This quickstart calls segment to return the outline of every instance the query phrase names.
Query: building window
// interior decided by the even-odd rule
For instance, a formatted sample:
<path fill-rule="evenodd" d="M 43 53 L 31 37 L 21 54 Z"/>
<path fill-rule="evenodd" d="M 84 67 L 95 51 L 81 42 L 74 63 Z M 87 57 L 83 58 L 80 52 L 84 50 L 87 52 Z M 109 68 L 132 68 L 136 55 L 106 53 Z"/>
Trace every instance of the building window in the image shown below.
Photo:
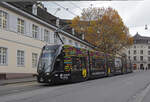
<path fill-rule="evenodd" d="M 134 50 L 134 54 L 136 54 L 136 50 Z"/>
<path fill-rule="evenodd" d="M 143 56 L 140 56 L 140 60 L 143 61 Z"/>
<path fill-rule="evenodd" d="M 150 51 L 148 51 L 148 55 L 150 55 Z"/>
<path fill-rule="evenodd" d="M 72 40 L 69 40 L 69 44 L 72 44 Z"/>
<path fill-rule="evenodd" d="M 130 50 L 129 49 L 128 54 L 130 54 Z"/>
<path fill-rule="evenodd" d="M 137 60 L 135 55 L 134 57 L 134 61 L 136 61 Z"/>
<path fill-rule="evenodd" d="M 75 41 L 75 46 L 78 47 L 78 43 L 76 42 Z"/>
<path fill-rule="evenodd" d="M 36 68 L 37 66 L 38 54 L 34 53 L 32 53 L 32 68 Z"/>
<path fill-rule="evenodd" d="M 130 56 L 128 56 L 129 61 L 130 60 Z"/>
<path fill-rule="evenodd" d="M 49 42 L 49 31 L 45 29 L 44 32 L 44 40 L 45 42 Z"/>
<path fill-rule="evenodd" d="M 150 49 L 150 46 L 148 46 L 148 49 Z"/>
<path fill-rule="evenodd" d="M 18 19 L 18 26 L 17 27 L 18 33 L 24 34 L 25 28 L 25 21 L 19 18 Z"/>
<path fill-rule="evenodd" d="M 0 47 L 0 65 L 8 64 L 7 63 L 7 48 Z"/>
<path fill-rule="evenodd" d="M 136 48 L 136 46 L 133 47 Z"/>
<path fill-rule="evenodd" d="M 0 28 L 2 28 L 6 29 L 7 28 L 8 18 L 7 20 L 8 14 L 5 12 L 0 10 Z"/>
<path fill-rule="evenodd" d="M 140 54 L 143 54 L 143 50 L 140 50 Z"/>
<path fill-rule="evenodd" d="M 150 57 L 148 57 L 148 61 L 150 61 Z"/>
<path fill-rule="evenodd" d="M 38 37 L 39 29 L 38 31 L 38 26 L 37 26 L 33 24 L 32 27 L 32 37 L 37 39 Z"/>
<path fill-rule="evenodd" d="M 18 50 L 17 53 L 17 65 L 20 66 L 24 66 L 24 51 L 20 50 Z"/>

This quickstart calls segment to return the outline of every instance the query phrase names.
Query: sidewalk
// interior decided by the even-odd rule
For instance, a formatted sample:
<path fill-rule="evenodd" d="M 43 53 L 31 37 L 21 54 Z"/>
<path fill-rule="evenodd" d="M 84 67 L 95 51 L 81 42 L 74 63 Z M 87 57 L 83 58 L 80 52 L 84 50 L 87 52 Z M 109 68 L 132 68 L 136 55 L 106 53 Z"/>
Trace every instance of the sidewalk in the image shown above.
<path fill-rule="evenodd" d="M 19 79 L 14 79 L 4 80 L 0 80 L 0 86 L 5 85 L 18 83 L 22 83 L 29 82 L 36 81 L 36 77 L 31 77 L 33 78 L 29 78 Z"/>

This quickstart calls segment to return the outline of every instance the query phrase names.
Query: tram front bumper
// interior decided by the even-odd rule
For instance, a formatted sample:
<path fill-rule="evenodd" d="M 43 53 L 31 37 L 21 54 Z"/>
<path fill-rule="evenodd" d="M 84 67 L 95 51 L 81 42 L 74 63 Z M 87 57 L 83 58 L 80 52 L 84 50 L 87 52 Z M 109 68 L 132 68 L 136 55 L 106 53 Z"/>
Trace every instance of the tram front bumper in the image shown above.
<path fill-rule="evenodd" d="M 49 83 L 53 80 L 57 81 L 61 79 L 60 78 L 59 74 L 55 73 L 52 74 L 48 73 L 44 73 L 46 74 L 41 74 L 37 75 L 37 81 L 40 83 Z"/>
<path fill-rule="evenodd" d="M 37 75 L 37 81 L 40 83 L 47 83 L 51 82 L 51 78 L 49 74 L 43 75 L 39 75 L 41 74 Z"/>

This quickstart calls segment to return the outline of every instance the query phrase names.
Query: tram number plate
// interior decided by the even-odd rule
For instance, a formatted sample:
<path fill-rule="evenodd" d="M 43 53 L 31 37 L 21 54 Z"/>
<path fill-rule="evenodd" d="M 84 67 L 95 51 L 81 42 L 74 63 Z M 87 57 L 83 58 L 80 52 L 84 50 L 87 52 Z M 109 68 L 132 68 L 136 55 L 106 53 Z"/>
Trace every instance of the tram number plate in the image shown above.
<path fill-rule="evenodd" d="M 60 79 L 67 80 L 69 78 L 70 74 L 60 74 Z"/>

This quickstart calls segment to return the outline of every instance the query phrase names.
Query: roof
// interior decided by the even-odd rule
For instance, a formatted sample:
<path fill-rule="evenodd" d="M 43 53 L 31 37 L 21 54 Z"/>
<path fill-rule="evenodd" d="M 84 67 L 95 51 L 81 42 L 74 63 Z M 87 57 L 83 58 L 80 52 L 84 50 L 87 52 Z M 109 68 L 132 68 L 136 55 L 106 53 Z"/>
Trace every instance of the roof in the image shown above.
<path fill-rule="evenodd" d="M 134 36 L 133 35 L 134 44 L 149 44 L 150 42 L 150 37 L 142 36 L 138 33 Z"/>
<path fill-rule="evenodd" d="M 23 11 L 28 13 L 35 17 L 36 17 L 48 23 L 49 24 L 54 26 L 57 27 L 56 24 L 56 20 L 59 18 L 53 15 L 46 11 L 48 10 L 45 8 L 44 9 L 39 7 L 38 7 L 37 11 L 37 15 L 34 15 L 32 12 L 32 6 L 36 3 L 38 2 L 33 1 L 31 2 L 6 2 L 9 4 L 19 9 L 23 10 Z M 67 22 L 72 20 L 70 20 L 64 19 L 60 19 L 60 27 L 62 27 L 69 24 L 69 22 Z M 71 27 L 67 27 L 67 29 L 64 29 L 62 30 L 72 35 L 72 29 Z M 91 46 L 95 46 L 93 45 L 87 41 L 82 39 L 80 39 L 82 38 L 75 35 L 74 36 L 76 37 L 83 41 L 84 41 L 90 45 Z"/>
<path fill-rule="evenodd" d="M 129 30 L 130 30 L 130 34 L 134 36 L 135 35 L 136 35 L 138 31 L 138 34 L 142 35 L 140 36 L 150 37 L 150 25 L 147 25 L 147 29 L 146 30 L 144 26 L 131 27 Z"/>
<path fill-rule="evenodd" d="M 48 23 L 54 26 L 56 26 L 56 22 L 55 24 L 57 17 L 53 16 L 53 15 L 46 11 L 46 9 L 43 9 L 39 7 L 37 9 L 37 15 L 32 14 L 32 6 L 36 3 L 38 2 L 6 2 L 26 12 L 31 14 L 32 15 L 33 15 Z"/>
<path fill-rule="evenodd" d="M 6 2 L 26 12 L 29 13 L 34 16 L 37 17 L 42 20 L 56 27 L 57 27 L 56 25 L 56 21 L 58 18 L 58 17 L 55 16 L 48 12 L 47 13 L 47 9 L 45 7 L 44 9 L 39 7 L 37 9 L 37 15 L 34 15 L 32 12 L 32 6 L 38 2 L 32 1 L 34 2 Z M 67 19 L 61 19 L 59 18 L 59 22 L 60 28 L 66 26 L 64 25 L 69 25 L 71 22 L 71 20 Z M 72 28 L 69 26 L 68 26 L 64 29 L 63 29 L 64 31 L 70 33 L 68 34 L 72 34 Z M 76 35 L 73 36 L 75 36 L 82 40 L 80 36 Z M 86 42 L 88 41 L 83 40 Z"/>

